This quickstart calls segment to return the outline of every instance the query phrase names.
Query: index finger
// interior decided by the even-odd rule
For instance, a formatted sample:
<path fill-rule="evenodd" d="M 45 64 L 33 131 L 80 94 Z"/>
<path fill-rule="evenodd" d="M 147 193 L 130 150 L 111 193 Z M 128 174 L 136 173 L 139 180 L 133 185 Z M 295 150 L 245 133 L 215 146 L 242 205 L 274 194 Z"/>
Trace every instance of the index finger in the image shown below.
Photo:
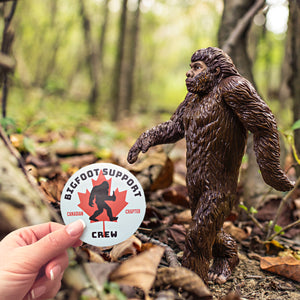
<path fill-rule="evenodd" d="M 48 234 L 64 228 L 66 226 L 61 224 L 53 222 L 47 222 L 49 223 L 38 224 L 40 225 L 35 225 L 28 227 L 28 231 L 29 231 L 39 240 Z"/>
<path fill-rule="evenodd" d="M 26 253 L 29 260 L 36 264 L 36 266 L 40 266 L 46 264 L 50 260 L 55 257 L 59 255 L 68 248 L 73 246 L 79 239 L 82 234 L 85 227 L 85 223 L 80 219 L 58 230 L 52 231 L 36 242 L 28 246 L 32 250 Z M 52 225 L 48 225 L 50 226 L 49 230 L 53 230 Z M 45 231 L 47 233 L 47 229 L 43 228 Z"/>

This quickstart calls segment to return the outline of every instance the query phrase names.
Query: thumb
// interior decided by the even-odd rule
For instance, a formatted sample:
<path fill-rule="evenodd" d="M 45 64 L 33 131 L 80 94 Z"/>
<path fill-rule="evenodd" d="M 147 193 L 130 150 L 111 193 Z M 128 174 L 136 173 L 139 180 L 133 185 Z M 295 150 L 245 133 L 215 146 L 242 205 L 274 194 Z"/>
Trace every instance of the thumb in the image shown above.
<path fill-rule="evenodd" d="M 29 260 L 31 256 L 31 258 L 37 268 L 39 268 L 50 260 L 59 255 L 63 252 L 68 248 L 74 245 L 78 240 L 82 234 L 85 227 L 85 224 L 83 220 L 79 219 L 79 220 L 69 224 L 63 228 L 50 233 L 45 236 L 35 243 L 29 246 L 30 250 L 27 256 Z"/>

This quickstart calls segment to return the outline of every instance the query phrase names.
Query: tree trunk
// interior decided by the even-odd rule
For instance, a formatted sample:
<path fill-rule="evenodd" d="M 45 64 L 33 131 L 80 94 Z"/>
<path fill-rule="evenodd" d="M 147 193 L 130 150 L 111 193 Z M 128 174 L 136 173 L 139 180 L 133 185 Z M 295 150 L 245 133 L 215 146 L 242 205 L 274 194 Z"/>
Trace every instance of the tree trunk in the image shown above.
<path fill-rule="evenodd" d="M 26 177 L 26 173 L 22 172 L 20 165 L 21 160 L 19 154 L 11 145 L 4 132 L 0 126 L 0 209 L 0 239 L 13 230 L 21 227 L 40 223 L 50 221 L 51 217 L 51 208 L 42 199 L 42 195 L 38 192 L 37 187 L 29 181 L 29 177 Z"/>
<path fill-rule="evenodd" d="M 136 58 L 138 46 L 139 25 L 140 15 L 140 6 L 141 0 L 138 0 L 137 7 L 137 8 L 133 17 L 130 33 L 129 54 L 129 61 L 126 79 L 127 80 L 126 85 L 125 94 L 124 105 L 125 110 L 129 113 L 131 112 L 131 106 L 133 97 L 134 83 L 134 75 L 136 62 Z"/>
<path fill-rule="evenodd" d="M 265 1 L 245 0 L 224 0 L 224 7 L 221 24 L 218 35 L 218 39 L 220 47 L 225 48 L 226 52 L 231 56 L 241 75 L 246 78 L 255 86 L 252 70 L 252 63 L 248 55 L 247 48 L 247 39 L 252 19 L 257 11 L 261 8 Z M 253 148 L 252 136 L 249 137 L 247 146 L 248 166 L 242 177 L 244 194 L 243 196 L 246 206 L 251 207 L 251 206 L 256 207 L 261 197 L 270 189 L 264 182 L 260 174 Z M 240 34 L 233 35 L 236 31 Z"/>
<path fill-rule="evenodd" d="M 10 54 L 14 37 L 14 31 L 11 29 L 10 24 L 15 12 L 17 1 L 13 1 L 13 2 L 10 7 L 10 11 L 7 15 L 5 7 L 10 4 L 3 3 L 4 21 L 4 25 L 2 41 L 1 48 L 1 53 L 5 55 L 6 55 Z M 1 65 L 0 72 L 0 76 L 1 80 L 0 84 L 2 85 L 2 117 L 5 118 L 6 116 L 8 89 L 8 77 L 10 69 L 5 68 Z"/>
<path fill-rule="evenodd" d="M 289 4 L 290 6 L 289 10 L 290 14 L 289 19 L 289 28 L 288 37 L 290 46 L 290 50 L 291 54 L 289 63 L 291 67 L 291 76 L 289 80 L 289 84 L 293 101 L 293 114 L 294 122 L 300 119 L 300 56 L 299 52 L 300 46 L 300 4 L 299 0 L 289 0 Z M 296 148 L 299 155 L 300 152 L 300 129 L 296 129 L 294 133 Z M 298 166 L 297 171 L 297 176 L 300 177 L 300 166 Z"/>
<path fill-rule="evenodd" d="M 103 66 L 104 48 L 107 30 L 108 21 L 109 17 L 109 4 L 110 0 L 105 0 L 104 7 L 103 17 L 103 22 L 101 28 L 101 33 L 99 47 L 99 60 L 100 74 L 103 74 Z"/>
<path fill-rule="evenodd" d="M 86 50 L 86 59 L 92 85 L 88 101 L 89 105 L 89 113 L 92 115 L 96 115 L 97 111 L 97 103 L 100 96 L 99 85 L 100 79 L 99 68 L 99 64 L 98 55 L 92 39 L 91 33 L 91 29 L 90 20 L 87 14 L 84 0 L 79 0 L 80 9 L 80 13 L 82 18 L 82 23 L 85 42 Z"/>
<path fill-rule="evenodd" d="M 117 48 L 117 52 L 113 77 L 111 96 L 112 108 L 112 121 L 116 121 L 122 112 L 123 104 L 121 101 L 121 81 L 123 69 L 124 52 L 125 42 L 126 27 L 127 17 L 127 0 L 122 0 L 122 9 L 119 26 L 119 35 Z"/>

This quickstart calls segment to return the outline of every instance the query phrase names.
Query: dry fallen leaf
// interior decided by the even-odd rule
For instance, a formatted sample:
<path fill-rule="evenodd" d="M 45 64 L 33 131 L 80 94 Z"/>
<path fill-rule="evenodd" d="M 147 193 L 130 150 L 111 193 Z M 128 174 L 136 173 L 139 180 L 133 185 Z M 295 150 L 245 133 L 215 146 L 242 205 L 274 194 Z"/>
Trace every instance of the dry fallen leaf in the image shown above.
<path fill-rule="evenodd" d="M 223 228 L 225 232 L 231 234 L 237 241 L 241 241 L 245 239 L 250 235 L 251 231 L 250 232 L 247 228 L 247 232 L 244 230 L 235 226 L 231 221 L 227 221 L 223 223 Z"/>
<path fill-rule="evenodd" d="M 179 247 L 182 251 L 184 248 L 186 236 L 186 230 L 184 226 L 183 225 L 173 224 L 172 226 L 166 229 L 166 232 L 172 237 L 175 242 Z"/>
<path fill-rule="evenodd" d="M 189 223 L 192 221 L 191 212 L 190 208 L 185 210 L 179 213 L 176 213 L 174 216 L 173 222 L 178 224 Z"/>
<path fill-rule="evenodd" d="M 101 255 L 94 251 L 88 248 L 82 248 L 82 247 L 78 249 L 81 249 L 76 251 L 81 251 L 86 253 L 87 257 L 89 262 L 100 263 L 104 263 L 105 261 L 103 257 Z"/>
<path fill-rule="evenodd" d="M 174 268 L 168 267 L 158 269 L 157 277 L 155 285 L 160 287 L 170 285 L 177 288 L 181 288 L 191 293 L 197 297 L 197 299 L 212 299 L 212 295 L 208 288 L 197 274 L 190 270 L 183 267 L 176 267 Z"/>
<path fill-rule="evenodd" d="M 169 159 L 167 155 L 163 150 L 163 149 L 158 147 L 155 152 L 150 152 L 146 155 L 144 157 L 141 161 L 136 163 L 135 165 L 129 166 L 129 170 L 135 173 L 136 176 L 140 182 L 143 188 L 147 190 L 150 189 L 153 191 L 169 187 L 173 181 L 173 177 L 174 169 L 173 162 Z"/>
<path fill-rule="evenodd" d="M 134 236 L 131 236 L 131 237 L 122 242 L 114 246 L 110 253 L 111 261 L 116 261 L 121 257 L 128 254 L 136 255 L 138 250 L 140 253 L 141 249 L 142 243 L 139 239 Z"/>
<path fill-rule="evenodd" d="M 138 287 L 142 289 L 147 297 L 149 291 L 152 286 L 155 279 L 158 265 L 165 250 L 163 247 L 158 246 L 154 245 L 150 249 L 135 256 L 123 262 L 115 271 L 111 273 L 110 277 L 110 281 L 117 282 L 115 283 L 121 284 Z"/>
<path fill-rule="evenodd" d="M 297 281 L 300 282 L 300 261 L 292 257 L 288 256 L 284 257 L 261 257 L 260 262 L 261 269 L 269 271 L 277 274 Z"/>

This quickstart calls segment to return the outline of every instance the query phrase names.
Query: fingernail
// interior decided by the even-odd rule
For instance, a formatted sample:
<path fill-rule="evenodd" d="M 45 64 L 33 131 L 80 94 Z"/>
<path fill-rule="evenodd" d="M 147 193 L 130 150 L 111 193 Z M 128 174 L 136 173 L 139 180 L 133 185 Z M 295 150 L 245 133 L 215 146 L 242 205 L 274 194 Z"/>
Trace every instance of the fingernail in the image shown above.
<path fill-rule="evenodd" d="M 66 226 L 66 230 L 69 235 L 72 236 L 77 236 L 80 232 L 81 234 L 83 230 L 86 226 L 85 222 L 81 219 L 79 219 L 74 222 Z"/>
<path fill-rule="evenodd" d="M 32 299 L 36 299 L 38 298 L 46 292 L 46 287 L 44 286 L 40 286 L 38 287 L 37 287 L 32 290 L 31 291 L 31 297 Z"/>
<path fill-rule="evenodd" d="M 59 277 L 57 276 L 60 276 L 61 272 L 61 267 L 58 265 L 54 266 L 50 271 L 50 278 L 52 282 L 54 280 Z"/>

